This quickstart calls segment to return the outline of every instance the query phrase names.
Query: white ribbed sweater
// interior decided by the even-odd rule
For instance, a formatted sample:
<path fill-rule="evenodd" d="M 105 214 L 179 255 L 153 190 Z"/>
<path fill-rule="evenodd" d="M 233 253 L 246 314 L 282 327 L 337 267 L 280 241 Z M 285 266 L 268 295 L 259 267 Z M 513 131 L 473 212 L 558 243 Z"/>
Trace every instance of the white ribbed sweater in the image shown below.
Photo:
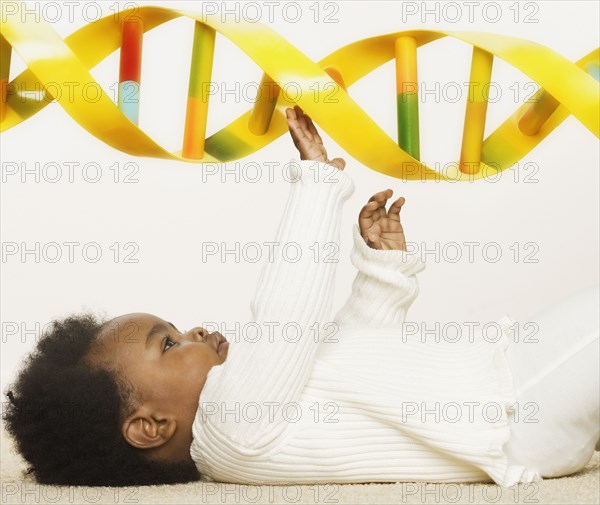
<path fill-rule="evenodd" d="M 226 362 L 211 369 L 200 397 L 190 453 L 204 480 L 252 484 L 297 484 L 418 481 L 449 482 L 493 481 L 504 486 L 541 479 L 538 474 L 519 465 L 509 465 L 502 448 L 510 436 L 509 421 L 516 398 L 506 357 L 507 335 L 494 344 L 480 339 L 453 343 L 423 339 L 417 334 L 402 334 L 407 310 L 419 292 L 416 274 L 426 266 L 417 255 L 397 250 L 373 250 L 363 241 L 356 223 L 353 229 L 352 263 L 358 270 L 348 299 L 332 320 L 331 311 L 336 264 L 328 255 L 332 243 L 338 244 L 343 203 L 354 193 L 354 183 L 347 173 L 325 164 L 291 158 L 291 190 L 275 240 L 280 245 L 296 241 L 302 254 L 298 262 L 286 261 L 281 253 L 264 265 L 250 309 L 260 331 L 256 337 L 232 340 Z M 320 253 L 315 262 L 315 242 Z"/>

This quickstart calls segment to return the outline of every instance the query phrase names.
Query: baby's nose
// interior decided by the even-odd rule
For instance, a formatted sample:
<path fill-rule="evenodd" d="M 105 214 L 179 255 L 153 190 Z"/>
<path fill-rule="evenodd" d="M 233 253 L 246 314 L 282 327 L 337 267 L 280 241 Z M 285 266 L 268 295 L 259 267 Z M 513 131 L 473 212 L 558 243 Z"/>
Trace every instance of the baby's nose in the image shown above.
<path fill-rule="evenodd" d="M 208 331 L 201 327 L 193 327 L 188 333 L 188 337 L 192 340 L 199 341 L 203 342 L 206 341 L 208 335 Z"/>

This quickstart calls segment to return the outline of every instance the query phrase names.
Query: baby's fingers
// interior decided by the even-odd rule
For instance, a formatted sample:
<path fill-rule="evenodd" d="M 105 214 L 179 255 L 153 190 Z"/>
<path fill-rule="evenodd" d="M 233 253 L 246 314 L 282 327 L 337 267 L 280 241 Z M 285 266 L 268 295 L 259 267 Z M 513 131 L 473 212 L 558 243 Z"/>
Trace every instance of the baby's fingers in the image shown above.
<path fill-rule="evenodd" d="M 393 189 L 386 189 L 386 190 L 376 193 L 369 199 L 369 203 L 376 202 L 380 203 L 379 204 L 383 203 L 384 204 L 384 206 L 387 201 L 387 199 L 391 197 L 393 193 Z"/>
<path fill-rule="evenodd" d="M 322 145 L 323 144 L 322 140 L 318 131 L 313 123 L 312 119 L 307 115 L 305 115 L 307 122 L 308 128 L 310 132 L 312 135 L 312 139 L 317 143 Z"/>
<path fill-rule="evenodd" d="M 304 136 L 308 138 L 309 140 L 313 141 L 313 132 L 309 128 L 309 118 L 298 105 L 295 105 L 294 108 L 296 112 L 296 117 L 298 120 L 299 125 L 303 132 Z"/>
<path fill-rule="evenodd" d="M 393 192 L 390 188 L 386 190 L 382 191 L 375 194 L 370 198 L 368 203 L 364 205 L 361 210 L 359 218 L 362 219 L 368 219 L 372 217 L 374 213 L 379 214 L 382 207 L 385 211 L 385 206 L 388 198 L 390 197 Z"/>
<path fill-rule="evenodd" d="M 394 201 L 390 207 L 388 214 L 389 217 L 397 221 L 400 221 L 400 216 L 399 218 L 401 208 L 405 202 L 405 198 L 404 197 L 400 197 L 395 201 Z"/>
<path fill-rule="evenodd" d="M 306 131 L 302 127 L 299 121 L 295 110 L 290 108 L 286 108 L 286 114 L 288 125 L 289 130 L 293 140 L 295 146 L 298 147 L 302 143 L 310 142 L 310 138 L 306 135 Z"/>

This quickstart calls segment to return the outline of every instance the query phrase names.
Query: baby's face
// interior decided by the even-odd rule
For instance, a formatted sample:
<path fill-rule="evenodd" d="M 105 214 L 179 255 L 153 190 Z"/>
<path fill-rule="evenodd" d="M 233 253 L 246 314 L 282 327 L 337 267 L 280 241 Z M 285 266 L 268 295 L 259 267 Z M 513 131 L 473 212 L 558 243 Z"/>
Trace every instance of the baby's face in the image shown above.
<path fill-rule="evenodd" d="M 213 366 L 220 365 L 227 359 L 228 345 L 222 345 L 217 351 L 217 346 L 223 338 L 219 332 L 210 333 L 201 327 L 196 327 L 184 332 L 180 331 L 172 324 L 154 315 L 143 313 L 135 313 L 121 316 L 113 319 L 104 325 L 98 337 L 98 343 L 88 357 L 93 362 L 98 362 L 121 371 L 127 381 L 139 390 L 148 409 L 157 415 L 172 416 L 183 431 L 188 430 L 191 438 L 191 428 L 199 402 L 199 397 L 205 383 L 208 373 Z"/>

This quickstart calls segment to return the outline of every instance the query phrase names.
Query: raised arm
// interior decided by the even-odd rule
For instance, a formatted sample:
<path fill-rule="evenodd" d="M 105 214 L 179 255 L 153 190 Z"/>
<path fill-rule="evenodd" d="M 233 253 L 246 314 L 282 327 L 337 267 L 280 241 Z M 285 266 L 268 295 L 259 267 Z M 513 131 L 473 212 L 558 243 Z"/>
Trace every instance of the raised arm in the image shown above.
<path fill-rule="evenodd" d="M 195 461 L 202 461 L 207 451 L 220 451 L 224 446 L 249 451 L 267 451 L 298 424 L 289 421 L 290 407 L 294 408 L 310 375 L 318 347 L 326 334 L 321 330 L 333 320 L 331 310 L 335 274 L 338 258 L 330 253 L 338 249 L 343 204 L 354 192 L 354 183 L 343 169 L 343 164 L 293 158 L 289 166 L 292 180 L 289 195 L 275 238 L 275 254 L 263 265 L 255 293 L 249 305 L 257 331 L 249 338 L 239 338 L 231 342 L 226 362 L 210 370 L 200 397 L 199 408 L 193 428 L 194 440 L 191 451 Z"/>
<path fill-rule="evenodd" d="M 425 265 L 418 255 L 407 253 L 403 226 L 400 220 L 400 213 L 405 201 L 404 196 L 395 200 L 387 211 L 385 207 L 387 201 L 393 194 L 391 188 L 374 194 L 360 212 L 357 225 L 353 227 L 353 237 L 354 245 L 351 254 L 351 261 L 358 271 L 354 280 L 351 294 L 336 316 L 335 321 L 338 327 L 362 325 L 394 325 L 403 323 L 408 309 L 418 294 L 418 282 L 415 274 L 424 269 Z"/>
<path fill-rule="evenodd" d="M 291 423 L 283 418 L 282 412 L 291 402 L 297 402 L 310 375 L 318 346 L 323 338 L 323 326 L 332 321 L 331 307 L 337 258 L 333 261 L 324 254 L 330 245 L 337 248 L 343 204 L 354 191 L 354 184 L 350 177 L 331 165 L 310 161 L 296 161 L 292 166 L 296 181 L 292 183 L 287 203 L 275 239 L 277 253 L 273 255 L 273 261 L 264 264 L 250 307 L 256 330 L 250 338 L 239 338 L 231 342 L 226 363 L 211 369 L 200 397 L 200 405 L 207 415 L 206 419 L 212 432 L 216 435 L 225 436 L 247 448 L 256 448 L 275 441 Z M 293 260 L 282 253 L 284 246 L 293 243 Z M 252 420 L 247 419 L 243 413 L 249 407 L 252 413 Z M 315 166 L 319 174 L 318 180 L 313 176 Z M 253 418 L 257 412 L 263 413 L 257 421 Z"/>
<path fill-rule="evenodd" d="M 407 311 L 419 292 L 418 280 L 415 274 L 423 270 L 425 266 L 418 255 L 408 253 L 404 250 L 385 250 L 373 249 L 366 244 L 359 231 L 359 226 L 355 224 L 353 230 L 353 239 L 354 243 L 351 255 L 351 262 L 358 270 L 352 285 L 352 292 L 335 317 L 334 322 L 338 327 L 364 325 L 389 325 L 400 324 L 405 321 Z"/>

